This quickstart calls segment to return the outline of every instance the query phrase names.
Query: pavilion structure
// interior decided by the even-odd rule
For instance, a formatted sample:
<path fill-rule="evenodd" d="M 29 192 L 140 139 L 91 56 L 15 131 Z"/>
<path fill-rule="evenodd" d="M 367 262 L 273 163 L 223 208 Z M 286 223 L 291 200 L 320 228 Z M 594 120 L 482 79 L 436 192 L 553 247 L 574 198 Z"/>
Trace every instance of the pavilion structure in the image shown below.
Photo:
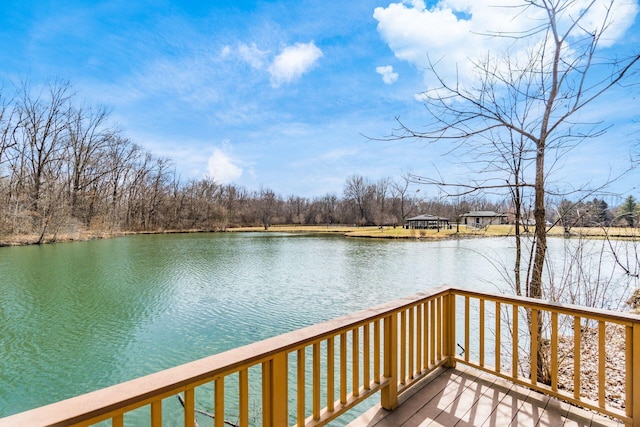
<path fill-rule="evenodd" d="M 433 229 L 450 228 L 449 218 L 440 217 L 428 214 L 422 214 L 405 220 L 405 228 L 410 229 Z"/>

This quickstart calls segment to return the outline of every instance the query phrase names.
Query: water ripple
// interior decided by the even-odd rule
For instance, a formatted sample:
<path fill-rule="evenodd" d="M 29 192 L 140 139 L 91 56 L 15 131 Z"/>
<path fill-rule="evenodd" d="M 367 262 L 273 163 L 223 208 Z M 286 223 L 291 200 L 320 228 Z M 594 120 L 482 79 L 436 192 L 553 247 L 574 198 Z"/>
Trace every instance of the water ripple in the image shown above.
<path fill-rule="evenodd" d="M 480 274 L 486 283 L 500 280 L 499 274 L 487 268 L 483 256 L 489 253 L 508 258 L 512 251 L 508 241 L 493 239 L 452 242 L 376 242 L 344 239 L 332 236 L 323 237 L 225 233 L 215 234 L 143 236 L 42 247 L 0 248 L 0 417 L 130 379 L 332 318 L 445 283 L 453 285 L 477 285 Z"/>

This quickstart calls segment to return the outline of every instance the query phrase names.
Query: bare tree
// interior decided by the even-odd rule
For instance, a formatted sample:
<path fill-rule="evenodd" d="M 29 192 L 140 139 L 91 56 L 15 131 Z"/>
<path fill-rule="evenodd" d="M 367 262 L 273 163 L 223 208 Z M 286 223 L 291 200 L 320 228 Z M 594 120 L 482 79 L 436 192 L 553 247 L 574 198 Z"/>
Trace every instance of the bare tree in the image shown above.
<path fill-rule="evenodd" d="M 462 215 L 470 211 L 471 204 L 468 199 L 463 196 L 457 196 L 453 198 L 453 213 L 454 219 L 456 226 L 456 233 L 460 232 L 460 220 L 462 219 Z"/>
<path fill-rule="evenodd" d="M 116 135 L 110 142 L 106 149 L 105 160 L 107 167 L 107 173 L 104 178 L 104 184 L 106 189 L 108 204 L 106 215 L 112 228 L 121 226 L 120 222 L 122 218 L 122 211 L 125 204 L 124 199 L 124 188 L 129 178 L 134 160 L 140 155 L 140 148 L 127 139 Z"/>
<path fill-rule="evenodd" d="M 221 190 L 220 199 L 222 206 L 223 223 L 223 228 L 243 222 L 249 215 L 246 212 L 249 198 L 249 194 L 246 188 L 227 183 Z"/>
<path fill-rule="evenodd" d="M 156 229 L 163 226 L 164 222 L 162 216 L 166 213 L 166 209 L 163 209 L 165 203 L 168 198 L 169 184 L 172 180 L 174 164 L 169 158 L 163 157 L 161 158 L 156 158 L 150 169 L 150 173 L 147 177 L 148 181 L 146 185 L 147 189 L 146 205 L 145 212 L 146 216 L 145 221 L 145 229 Z"/>
<path fill-rule="evenodd" d="M 415 212 L 417 201 L 417 195 L 420 190 L 419 188 L 410 193 L 409 190 L 410 185 L 413 181 L 413 175 L 410 173 L 403 173 L 399 179 L 391 181 L 391 189 L 393 200 L 393 208 L 397 221 L 404 225 L 406 219 Z"/>
<path fill-rule="evenodd" d="M 492 36 L 512 38 L 514 46 L 527 45 L 526 55 L 519 55 L 515 52 L 473 61 L 475 84 L 471 86 L 458 82 L 450 83 L 437 72 L 435 63 L 430 68 L 440 85 L 423 93 L 427 111 L 431 120 L 427 131 L 417 131 L 401 123 L 401 131 L 391 138 L 414 138 L 451 141 L 473 152 L 479 141 L 490 141 L 494 148 L 492 160 L 485 159 L 485 165 L 494 166 L 508 160 L 509 167 L 507 171 L 511 178 L 493 173 L 481 183 L 473 182 L 467 186 L 470 190 L 506 188 L 514 194 L 513 201 L 521 199 L 515 189 L 530 188 L 534 193 L 535 245 L 532 272 L 528 295 L 541 298 L 541 284 L 546 248 L 546 181 L 553 165 L 584 138 L 601 135 L 605 129 L 600 123 L 582 123 L 576 120 L 579 114 L 609 90 L 637 71 L 640 55 L 636 52 L 606 61 L 599 59 L 596 53 L 613 21 L 614 0 L 583 2 L 575 0 L 524 0 L 516 11 L 522 15 L 530 11 L 542 11 L 545 18 L 526 32 L 515 34 L 496 33 Z M 590 21 L 597 9 L 602 7 L 602 21 L 595 27 Z M 523 173 L 529 166 L 533 176 L 526 177 Z M 606 77 L 601 77 L 604 68 L 608 70 Z"/>
<path fill-rule="evenodd" d="M 353 175 L 348 177 L 345 184 L 344 195 L 345 199 L 353 205 L 355 212 L 355 223 L 362 226 L 372 219 L 369 217 L 370 211 L 371 197 L 374 193 L 374 187 L 370 182 L 360 175 Z"/>
<path fill-rule="evenodd" d="M 286 215 L 285 222 L 295 224 L 299 224 L 303 223 L 305 217 L 304 212 L 308 206 L 308 201 L 304 198 L 299 196 L 291 195 L 286 199 L 286 208 L 287 210 Z"/>
<path fill-rule="evenodd" d="M 601 45 L 606 45 L 608 32 L 615 23 L 616 0 L 524 0 L 517 6 L 511 6 L 517 15 L 544 16 L 541 20 L 533 21 L 532 27 L 520 33 L 492 33 L 493 37 L 512 40 L 510 49 L 499 55 L 472 60 L 473 84 L 458 80 L 452 82 L 438 72 L 436 63 L 430 61 L 430 70 L 438 84 L 422 94 L 430 120 L 425 131 L 418 131 L 398 120 L 400 128 L 390 139 L 417 138 L 430 141 L 452 141 L 457 150 L 477 155 L 479 147 L 489 147 L 480 158 L 478 179 L 465 183 L 450 183 L 469 192 L 486 191 L 509 191 L 517 216 L 522 210 L 523 190 L 532 192 L 535 233 L 531 248 L 532 257 L 525 292 L 527 296 L 538 298 L 544 296 L 542 283 L 547 245 L 547 214 L 545 202 L 548 192 L 547 183 L 554 166 L 584 139 L 601 135 L 607 129 L 599 122 L 581 122 L 581 113 L 612 88 L 623 83 L 628 77 L 636 73 L 640 57 L 637 51 L 614 58 L 602 59 L 599 55 Z M 426 181 L 447 186 L 446 182 L 428 179 Z M 601 21 L 593 23 L 598 15 Z"/>
<path fill-rule="evenodd" d="M 2 177 L 2 165 L 7 162 L 6 155 L 15 145 L 16 143 L 13 137 L 13 133 L 16 127 L 14 117 L 16 114 L 16 109 L 12 104 L 12 100 L 7 100 L 0 91 L 0 177 Z"/>
<path fill-rule="evenodd" d="M 96 195 L 97 189 L 94 184 L 109 172 L 109 163 L 105 161 L 109 145 L 114 142 L 115 132 L 107 127 L 105 122 L 108 116 L 108 112 L 105 106 L 99 106 L 95 108 L 71 108 L 67 111 L 69 179 L 69 196 L 71 208 L 71 215 L 82 220 L 85 225 L 89 225 L 95 211 Z"/>
<path fill-rule="evenodd" d="M 390 178 L 386 177 L 380 179 L 372 186 L 373 200 L 375 204 L 374 221 L 375 225 L 383 226 L 391 222 L 389 217 L 388 208 L 388 197 L 390 182 Z"/>
<path fill-rule="evenodd" d="M 279 198 L 272 189 L 262 188 L 256 197 L 257 207 L 257 214 L 260 222 L 266 231 L 272 224 L 273 217 L 277 215 L 278 206 L 279 202 Z"/>
<path fill-rule="evenodd" d="M 5 165 L 9 164 L 9 158 L 16 143 L 13 137 L 16 126 L 15 120 L 16 110 L 11 101 L 6 99 L 0 91 L 0 233 L 10 231 L 8 227 L 11 222 L 11 217 L 10 213 L 11 205 L 11 175 L 4 175 L 10 171 L 5 170 Z"/>
<path fill-rule="evenodd" d="M 319 211 L 316 218 L 316 223 L 323 223 L 327 225 L 331 224 L 336 223 L 337 219 L 338 199 L 336 195 L 332 194 L 326 194 L 319 199 L 314 202 L 319 204 Z"/>
<path fill-rule="evenodd" d="M 70 98 L 70 88 L 68 83 L 53 82 L 49 84 L 47 88 L 33 93 L 28 83 L 23 83 L 20 93 L 17 107 L 18 113 L 18 130 L 14 135 L 21 159 L 20 173 L 25 174 L 22 184 L 27 186 L 26 192 L 29 198 L 30 208 L 33 224 L 38 230 L 40 236 L 38 243 L 43 241 L 50 220 L 49 215 L 53 215 L 59 212 L 52 204 L 57 198 L 53 193 L 48 195 L 45 191 L 58 192 L 55 181 L 59 176 L 67 136 L 64 113 Z"/>

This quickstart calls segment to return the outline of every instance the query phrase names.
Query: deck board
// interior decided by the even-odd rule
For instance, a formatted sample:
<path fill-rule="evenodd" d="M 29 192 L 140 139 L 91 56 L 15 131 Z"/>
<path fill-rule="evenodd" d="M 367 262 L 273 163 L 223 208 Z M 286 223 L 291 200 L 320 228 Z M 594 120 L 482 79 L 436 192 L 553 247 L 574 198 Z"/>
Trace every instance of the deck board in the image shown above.
<path fill-rule="evenodd" d="M 622 426 L 623 424 L 568 404 L 559 400 L 466 367 L 452 369 L 443 369 L 429 376 L 401 395 L 399 407 L 393 411 L 386 411 L 378 405 L 350 423 L 347 427 L 395 427 L 456 426 L 460 427 L 483 426 L 548 426 L 583 427 Z"/>

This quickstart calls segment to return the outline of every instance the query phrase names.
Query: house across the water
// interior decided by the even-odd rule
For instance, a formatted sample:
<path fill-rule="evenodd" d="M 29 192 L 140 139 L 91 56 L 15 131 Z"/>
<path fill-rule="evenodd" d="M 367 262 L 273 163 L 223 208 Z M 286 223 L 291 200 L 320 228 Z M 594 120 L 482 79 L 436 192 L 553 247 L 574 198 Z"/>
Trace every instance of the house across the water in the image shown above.
<path fill-rule="evenodd" d="M 433 229 L 450 228 L 449 218 L 440 217 L 432 215 L 427 214 L 423 214 L 415 217 L 409 218 L 405 220 L 405 228 L 410 229 Z"/>
<path fill-rule="evenodd" d="M 472 211 L 466 213 L 461 216 L 463 224 L 471 226 L 483 227 L 489 225 L 495 225 L 508 224 L 508 219 L 507 214 L 503 213 L 497 213 L 493 211 Z"/>

